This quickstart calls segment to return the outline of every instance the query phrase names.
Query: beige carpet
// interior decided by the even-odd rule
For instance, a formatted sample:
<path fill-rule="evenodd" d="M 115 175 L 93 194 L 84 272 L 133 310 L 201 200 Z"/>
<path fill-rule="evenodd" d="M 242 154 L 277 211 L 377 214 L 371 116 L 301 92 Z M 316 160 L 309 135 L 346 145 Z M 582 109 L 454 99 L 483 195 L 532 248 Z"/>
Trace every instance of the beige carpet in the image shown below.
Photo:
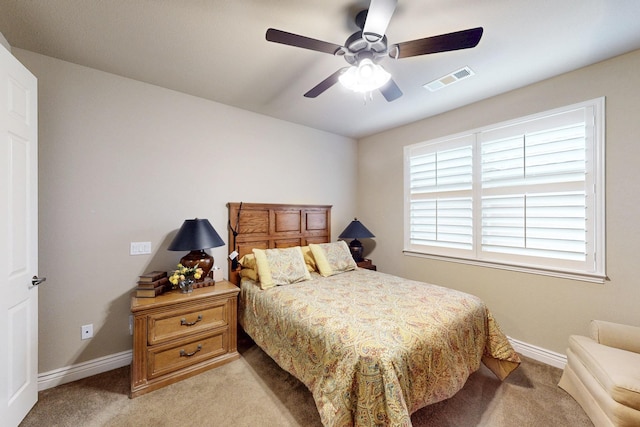
<path fill-rule="evenodd" d="M 249 343 L 241 348 L 242 357 L 237 361 L 131 400 L 128 396 L 129 386 L 129 368 L 122 368 L 40 392 L 38 402 L 22 423 L 22 427 L 41 426 L 182 426 L 279 426 L 312 427 L 321 425 L 311 394 L 302 383 L 281 369 L 258 347 Z M 464 388 L 451 399 L 429 406 L 413 414 L 412 421 L 415 427 L 447 427 L 488 426 L 492 427 L 561 426 L 593 426 L 578 404 L 557 385 L 562 371 L 523 357 L 523 364 L 503 382 L 498 381 L 489 370 L 483 367 L 471 376 Z"/>

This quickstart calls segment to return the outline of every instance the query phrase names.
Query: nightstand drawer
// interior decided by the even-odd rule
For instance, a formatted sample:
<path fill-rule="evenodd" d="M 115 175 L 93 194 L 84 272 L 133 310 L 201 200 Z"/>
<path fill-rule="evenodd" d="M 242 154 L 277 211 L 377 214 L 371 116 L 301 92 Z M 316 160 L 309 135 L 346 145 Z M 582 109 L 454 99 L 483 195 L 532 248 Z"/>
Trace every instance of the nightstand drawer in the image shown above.
<path fill-rule="evenodd" d="M 153 314 L 148 317 L 148 344 L 153 345 L 195 333 L 201 332 L 219 327 L 226 326 L 228 317 L 227 310 L 227 300 L 216 301 L 206 308 L 198 307 L 165 313 Z"/>
<path fill-rule="evenodd" d="M 165 345 L 156 346 L 148 349 L 148 379 L 152 379 L 182 369 L 199 362 L 206 361 L 219 356 L 228 352 L 228 330 L 223 330 L 210 335 L 204 334 L 195 337 L 195 339 L 185 342 L 172 343 Z"/>

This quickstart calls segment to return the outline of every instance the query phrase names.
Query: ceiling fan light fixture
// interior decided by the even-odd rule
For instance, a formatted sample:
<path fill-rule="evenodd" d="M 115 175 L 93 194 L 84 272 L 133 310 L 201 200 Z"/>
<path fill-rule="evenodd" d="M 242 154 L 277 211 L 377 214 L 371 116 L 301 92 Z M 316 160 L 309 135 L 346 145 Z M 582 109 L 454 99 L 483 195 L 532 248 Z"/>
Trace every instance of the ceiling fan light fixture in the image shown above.
<path fill-rule="evenodd" d="M 355 92 L 367 93 L 380 88 L 390 80 L 391 75 L 380 66 L 367 57 L 360 61 L 358 65 L 349 67 L 345 72 L 340 75 L 339 80 L 344 87 Z"/>

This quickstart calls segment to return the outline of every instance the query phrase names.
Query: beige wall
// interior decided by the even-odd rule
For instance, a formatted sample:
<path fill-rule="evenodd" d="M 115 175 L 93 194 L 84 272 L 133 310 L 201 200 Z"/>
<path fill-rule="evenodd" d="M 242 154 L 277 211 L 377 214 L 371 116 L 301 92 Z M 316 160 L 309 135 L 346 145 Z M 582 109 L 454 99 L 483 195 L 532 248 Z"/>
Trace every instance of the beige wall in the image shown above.
<path fill-rule="evenodd" d="M 334 240 L 355 214 L 357 145 L 354 140 L 296 125 L 14 48 L 13 54 L 39 78 L 39 273 L 48 280 L 40 289 L 39 326 L 39 372 L 42 373 L 132 349 L 128 326 L 129 296 L 138 275 L 150 269 L 172 269 L 184 253 L 166 251 L 170 239 L 186 218 L 208 218 L 223 239 L 227 242 L 227 201 L 333 204 L 332 221 Z M 151 241 L 153 255 L 129 256 L 129 244 L 133 241 Z M 211 250 L 217 264 L 225 268 L 229 245 Z M 80 326 L 94 324 L 94 339 L 80 341 Z"/>
<path fill-rule="evenodd" d="M 360 140 L 358 162 L 358 216 L 376 236 L 374 249 L 370 254 L 380 270 L 386 272 L 456 288 L 479 296 L 485 300 L 506 333 L 513 338 L 564 355 L 568 337 L 571 333 L 586 333 L 589 320 L 595 318 L 640 325 L 640 284 L 638 279 L 640 271 L 640 204 L 638 198 L 640 183 L 638 168 L 640 151 L 640 50 L 632 53 L 405 126 Z M 607 272 L 610 279 L 603 285 L 418 258 L 403 255 L 403 146 L 595 98 L 606 96 L 606 192 Z"/>

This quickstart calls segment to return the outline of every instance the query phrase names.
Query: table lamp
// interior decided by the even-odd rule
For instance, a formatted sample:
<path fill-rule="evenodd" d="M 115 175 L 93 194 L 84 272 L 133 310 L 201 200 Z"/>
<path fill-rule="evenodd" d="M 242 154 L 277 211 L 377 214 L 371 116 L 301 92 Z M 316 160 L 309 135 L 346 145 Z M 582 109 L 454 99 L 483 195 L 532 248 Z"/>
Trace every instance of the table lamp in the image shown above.
<path fill-rule="evenodd" d="M 171 251 L 191 251 L 179 261 L 184 266 L 190 268 L 197 266 L 203 270 L 201 281 L 209 274 L 214 264 L 214 258 L 203 250 L 205 249 L 223 246 L 224 242 L 207 219 L 186 219 L 167 249 Z"/>
<path fill-rule="evenodd" d="M 354 219 L 339 236 L 339 238 L 346 239 L 354 239 L 350 242 L 349 246 L 352 256 L 356 262 L 361 262 L 363 259 L 363 250 L 362 243 L 357 239 L 362 238 L 371 238 L 376 237 L 355 217 Z"/>

